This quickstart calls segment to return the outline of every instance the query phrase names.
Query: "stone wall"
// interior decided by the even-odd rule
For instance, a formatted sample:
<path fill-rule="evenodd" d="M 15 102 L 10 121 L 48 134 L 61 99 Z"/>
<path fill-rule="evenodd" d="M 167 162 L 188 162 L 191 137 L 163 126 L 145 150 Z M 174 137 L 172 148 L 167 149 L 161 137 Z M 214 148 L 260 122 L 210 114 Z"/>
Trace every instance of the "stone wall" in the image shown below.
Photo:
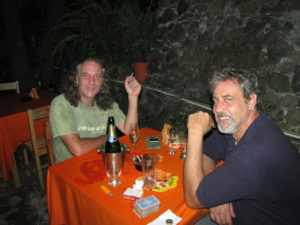
<path fill-rule="evenodd" d="M 300 133 L 300 0 L 267 0 L 263 1 L 257 0 L 247 0 L 243 1 L 233 0 L 160 0 L 157 15 L 158 28 L 155 33 L 155 39 L 149 59 L 150 65 L 148 70 L 149 76 L 144 89 L 140 98 L 140 119 L 142 124 L 157 129 L 161 129 L 165 121 L 176 124 L 184 129 L 187 115 L 201 108 L 192 104 L 187 103 L 175 97 L 171 97 L 152 90 L 151 87 L 166 91 L 180 97 L 210 105 L 210 98 L 208 94 L 207 83 L 214 70 L 234 65 L 256 72 L 259 78 L 262 103 L 263 108 L 271 115 L 282 129 Z M 121 104 L 125 111 L 127 106 L 126 94 L 121 88 L 117 87 L 117 97 Z"/>

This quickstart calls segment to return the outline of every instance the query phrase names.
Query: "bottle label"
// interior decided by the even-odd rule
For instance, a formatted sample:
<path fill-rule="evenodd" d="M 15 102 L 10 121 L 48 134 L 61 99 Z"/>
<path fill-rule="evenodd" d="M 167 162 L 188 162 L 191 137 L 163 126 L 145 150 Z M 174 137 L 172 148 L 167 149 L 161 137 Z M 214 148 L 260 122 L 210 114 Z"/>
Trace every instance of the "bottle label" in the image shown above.
<path fill-rule="evenodd" d="M 115 142 L 119 139 L 116 137 L 109 136 L 107 139 L 108 142 L 111 143 Z"/>

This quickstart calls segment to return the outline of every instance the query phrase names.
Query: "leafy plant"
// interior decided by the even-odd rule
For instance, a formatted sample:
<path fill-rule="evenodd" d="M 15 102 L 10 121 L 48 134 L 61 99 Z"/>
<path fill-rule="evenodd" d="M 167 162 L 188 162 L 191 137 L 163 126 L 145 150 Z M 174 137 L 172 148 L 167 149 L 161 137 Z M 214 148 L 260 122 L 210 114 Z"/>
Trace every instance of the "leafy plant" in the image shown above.
<path fill-rule="evenodd" d="M 101 4 L 92 1 L 92 2 L 86 5 L 82 6 L 81 3 L 75 3 L 71 5 L 68 11 L 59 21 L 51 31 L 51 34 L 55 36 L 58 41 L 55 48 L 53 49 L 52 56 L 53 61 L 62 63 L 69 65 L 78 59 L 90 56 L 100 56 L 109 62 L 113 63 L 119 60 L 118 54 L 113 54 L 118 47 L 117 40 L 112 37 L 112 32 L 115 32 L 113 25 L 110 21 L 111 13 L 112 8 L 110 4 L 104 4 L 105 2 Z"/>
<path fill-rule="evenodd" d="M 151 10 L 152 0 L 148 8 L 144 12 L 139 6 L 139 1 L 118 1 L 117 3 L 106 0 L 98 1 L 94 0 L 78 1 L 70 5 L 67 11 L 50 32 L 57 41 L 56 45 L 52 52 L 52 58 L 55 67 L 62 71 L 66 70 L 74 61 L 91 56 L 95 56 L 103 58 L 111 65 L 129 65 L 133 62 L 144 61 L 149 50 L 153 27 L 153 13 Z"/>
<path fill-rule="evenodd" d="M 150 50 L 151 43 L 152 39 L 153 31 L 155 27 L 154 18 L 154 14 L 152 11 L 152 0 L 144 12 L 141 8 L 140 8 L 137 1 L 126 1 L 122 3 L 121 7 L 113 12 L 115 20 L 116 29 L 117 29 L 121 36 L 120 45 L 124 52 L 127 57 L 129 56 L 134 62 L 147 62 L 147 54 Z"/>

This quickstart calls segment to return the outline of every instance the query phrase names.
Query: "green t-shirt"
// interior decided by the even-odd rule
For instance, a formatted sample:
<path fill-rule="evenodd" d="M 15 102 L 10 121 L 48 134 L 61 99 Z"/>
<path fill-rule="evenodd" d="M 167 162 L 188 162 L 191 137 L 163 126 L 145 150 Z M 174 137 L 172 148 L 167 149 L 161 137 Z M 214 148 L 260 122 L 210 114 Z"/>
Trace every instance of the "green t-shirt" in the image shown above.
<path fill-rule="evenodd" d="M 50 108 L 50 123 L 53 142 L 53 147 L 55 158 L 56 163 L 63 161 L 73 156 L 73 155 L 68 149 L 60 137 L 67 134 L 78 133 L 81 138 L 85 138 L 96 137 L 106 134 L 106 130 L 107 122 L 109 116 L 113 116 L 115 120 L 116 125 L 120 123 L 125 120 L 125 115 L 120 109 L 117 103 L 113 103 L 112 108 L 107 110 L 106 111 L 100 108 L 95 104 L 92 106 L 88 106 L 84 104 L 80 101 L 77 107 L 72 106 L 68 100 L 64 96 L 64 94 L 62 94 L 53 99 Z"/>

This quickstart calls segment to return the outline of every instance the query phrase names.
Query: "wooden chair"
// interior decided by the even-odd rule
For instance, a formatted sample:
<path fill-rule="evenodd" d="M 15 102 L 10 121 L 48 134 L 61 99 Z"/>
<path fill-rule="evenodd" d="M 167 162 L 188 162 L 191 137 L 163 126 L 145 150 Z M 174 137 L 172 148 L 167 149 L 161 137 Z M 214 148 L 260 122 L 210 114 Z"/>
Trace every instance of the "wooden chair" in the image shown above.
<path fill-rule="evenodd" d="M 28 117 L 31 136 L 31 141 L 26 142 L 25 145 L 26 147 L 23 149 L 24 161 L 26 168 L 26 174 L 29 175 L 32 173 L 36 174 L 36 170 L 38 175 L 40 183 L 41 190 L 44 191 L 45 188 L 43 176 L 42 169 L 47 167 L 52 164 L 51 163 L 51 157 L 49 157 L 47 162 L 41 163 L 41 161 L 40 157 L 49 154 L 48 151 L 46 138 L 45 136 L 37 137 L 36 134 L 36 129 L 34 123 L 36 121 L 45 118 L 49 117 L 49 106 L 48 106 L 40 108 L 34 110 L 30 109 L 28 111 Z M 28 149 L 32 154 L 33 155 L 36 166 L 36 168 L 31 167 L 29 163 L 27 151 Z M 53 155 L 53 150 L 52 153 Z M 53 159 L 54 161 L 54 156 Z"/>
<path fill-rule="evenodd" d="M 19 82 L 17 81 L 13 82 L 3 83 L 0 83 L 0 90 L 16 90 L 17 94 L 21 93 L 20 92 L 19 86 Z"/>
<path fill-rule="evenodd" d="M 44 124 L 44 129 L 46 141 L 46 144 L 48 152 L 48 157 L 50 164 L 50 165 L 54 165 L 55 163 L 55 158 L 53 150 L 52 142 L 52 138 L 50 129 L 50 125 L 49 121 L 45 121 Z"/>

